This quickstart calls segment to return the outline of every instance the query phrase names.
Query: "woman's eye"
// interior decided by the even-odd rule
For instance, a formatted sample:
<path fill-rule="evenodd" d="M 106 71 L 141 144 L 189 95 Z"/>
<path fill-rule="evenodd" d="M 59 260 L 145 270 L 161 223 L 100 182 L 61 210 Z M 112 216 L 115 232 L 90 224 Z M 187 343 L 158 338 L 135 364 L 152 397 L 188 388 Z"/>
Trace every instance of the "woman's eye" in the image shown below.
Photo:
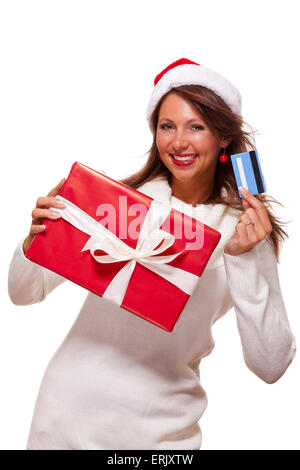
<path fill-rule="evenodd" d="M 163 124 L 165 125 L 161 125 L 160 128 L 164 130 L 169 129 L 167 128 L 172 128 L 172 126 L 171 125 Z M 196 128 L 196 130 L 202 130 L 204 129 L 203 126 L 199 125 L 195 125 L 193 126 L 192 127 L 192 128 Z"/>

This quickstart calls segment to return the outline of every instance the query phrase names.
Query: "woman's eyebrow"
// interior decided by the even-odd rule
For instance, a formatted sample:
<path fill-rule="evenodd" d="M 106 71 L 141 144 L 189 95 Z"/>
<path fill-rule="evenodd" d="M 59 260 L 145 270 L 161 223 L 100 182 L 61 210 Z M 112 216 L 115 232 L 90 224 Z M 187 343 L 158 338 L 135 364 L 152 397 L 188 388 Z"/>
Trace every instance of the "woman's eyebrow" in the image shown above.
<path fill-rule="evenodd" d="M 189 119 L 189 120 L 185 122 L 188 124 L 195 121 L 201 121 L 201 119 L 199 118 L 191 118 L 193 119 Z M 159 121 L 165 120 L 173 123 L 173 122 L 170 118 L 162 117 Z"/>

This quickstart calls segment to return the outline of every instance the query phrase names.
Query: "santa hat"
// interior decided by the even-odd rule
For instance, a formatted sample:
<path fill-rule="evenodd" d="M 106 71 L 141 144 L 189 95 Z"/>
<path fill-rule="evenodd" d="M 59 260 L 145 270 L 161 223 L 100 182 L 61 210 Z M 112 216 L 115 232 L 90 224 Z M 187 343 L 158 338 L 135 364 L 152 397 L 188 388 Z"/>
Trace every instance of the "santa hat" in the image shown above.
<path fill-rule="evenodd" d="M 173 87 L 185 85 L 201 85 L 214 91 L 217 95 L 221 97 L 224 101 L 234 113 L 241 115 L 241 95 L 237 88 L 227 79 L 218 73 L 186 58 L 182 58 L 169 65 L 156 76 L 154 82 L 154 87 L 147 109 L 146 115 L 149 126 L 152 113 L 160 99 L 164 95 Z"/>

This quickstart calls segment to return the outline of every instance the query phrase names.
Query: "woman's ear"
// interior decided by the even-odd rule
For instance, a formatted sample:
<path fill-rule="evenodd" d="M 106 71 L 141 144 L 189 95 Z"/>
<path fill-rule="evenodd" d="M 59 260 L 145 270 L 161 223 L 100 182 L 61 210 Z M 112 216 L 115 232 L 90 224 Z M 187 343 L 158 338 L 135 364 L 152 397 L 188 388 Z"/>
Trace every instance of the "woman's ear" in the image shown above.
<path fill-rule="evenodd" d="M 226 139 L 222 139 L 220 143 L 220 145 L 224 148 L 225 146 L 225 148 L 232 142 L 232 138 L 228 138 Z"/>

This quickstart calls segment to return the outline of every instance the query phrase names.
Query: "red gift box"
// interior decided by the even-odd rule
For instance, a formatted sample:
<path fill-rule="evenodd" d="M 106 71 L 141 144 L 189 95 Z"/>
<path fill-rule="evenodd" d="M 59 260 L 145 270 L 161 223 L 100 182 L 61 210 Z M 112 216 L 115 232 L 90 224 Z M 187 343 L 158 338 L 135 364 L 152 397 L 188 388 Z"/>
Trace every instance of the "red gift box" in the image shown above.
<path fill-rule="evenodd" d="M 54 272 L 100 296 L 108 298 L 126 310 L 170 332 L 172 331 L 178 318 L 196 285 L 212 253 L 220 240 L 221 234 L 210 227 L 130 187 L 92 169 L 76 161 L 72 166 L 68 177 L 56 198 L 61 200 L 67 205 L 64 209 L 52 208 L 61 213 L 62 217 L 56 220 L 44 219 L 46 229 L 36 235 L 25 255 L 28 259 Z"/>

